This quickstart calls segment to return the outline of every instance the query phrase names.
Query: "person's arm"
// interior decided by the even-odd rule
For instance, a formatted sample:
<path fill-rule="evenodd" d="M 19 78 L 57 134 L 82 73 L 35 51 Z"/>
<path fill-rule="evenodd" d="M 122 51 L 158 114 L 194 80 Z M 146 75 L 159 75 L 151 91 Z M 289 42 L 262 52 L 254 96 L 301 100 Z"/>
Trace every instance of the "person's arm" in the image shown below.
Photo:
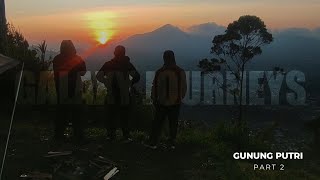
<path fill-rule="evenodd" d="M 187 85 L 186 78 L 186 74 L 184 70 L 182 70 L 181 73 L 181 89 L 182 87 L 181 92 L 182 94 L 181 95 L 182 99 L 184 99 L 187 91 Z"/>
<path fill-rule="evenodd" d="M 155 74 L 155 76 L 152 84 L 151 93 L 151 98 L 153 105 L 157 105 L 158 104 L 157 95 L 158 97 L 157 93 L 158 94 L 157 90 L 158 86 L 158 82 L 159 72 L 158 70 Z"/>
<path fill-rule="evenodd" d="M 53 64 L 54 78 L 56 82 L 56 84 L 59 80 L 60 76 L 64 76 L 66 74 L 63 74 L 64 72 L 61 66 L 61 63 L 58 62 L 60 62 L 59 59 L 60 61 L 59 57 L 61 56 L 58 56 L 54 57 L 54 58 L 52 62 Z"/>
<path fill-rule="evenodd" d="M 81 61 L 79 65 L 80 75 L 83 76 L 85 75 L 87 71 L 85 62 L 83 62 L 85 61 L 81 59 Z"/>
<path fill-rule="evenodd" d="M 105 72 L 106 68 L 106 64 L 104 64 L 97 74 L 96 77 L 98 81 L 104 84 L 106 83 Z"/>
<path fill-rule="evenodd" d="M 86 65 L 84 60 L 79 56 L 75 56 L 75 57 L 66 64 L 65 65 L 67 69 L 68 66 L 72 67 L 72 68 L 69 73 L 76 73 L 78 75 L 83 76 L 85 75 L 87 70 L 86 69 Z"/>
<path fill-rule="evenodd" d="M 130 76 L 132 77 L 131 84 L 132 85 L 138 82 L 139 82 L 140 78 L 140 74 L 139 73 L 134 66 L 130 63 L 130 67 L 129 72 Z"/>
<path fill-rule="evenodd" d="M 154 78 L 151 90 L 151 99 L 153 104 L 156 105 L 157 104 L 156 101 L 155 88 L 156 88 L 155 85 L 155 80 Z"/>

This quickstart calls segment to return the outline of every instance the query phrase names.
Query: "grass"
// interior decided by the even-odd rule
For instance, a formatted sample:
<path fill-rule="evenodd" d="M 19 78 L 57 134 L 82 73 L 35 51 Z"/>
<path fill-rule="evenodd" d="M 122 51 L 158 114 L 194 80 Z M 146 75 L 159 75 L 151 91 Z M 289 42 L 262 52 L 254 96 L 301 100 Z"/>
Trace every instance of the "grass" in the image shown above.
<path fill-rule="evenodd" d="M 192 180 L 219 179 L 313 179 L 320 179 L 320 160 L 316 150 L 302 147 L 299 151 L 305 152 L 305 160 L 279 162 L 267 161 L 251 161 L 235 160 L 231 157 L 234 152 L 245 151 L 276 151 L 278 146 L 272 146 L 275 142 L 275 133 L 276 123 L 270 126 L 259 130 L 254 129 L 246 130 L 230 123 L 221 123 L 210 128 L 191 122 L 179 121 L 179 131 L 177 139 L 177 149 L 173 151 L 162 149 L 155 151 L 149 150 L 142 145 L 148 138 L 148 132 L 141 130 L 135 130 L 131 134 L 135 142 L 128 144 L 123 144 L 120 140 L 112 144 L 105 142 L 106 131 L 104 128 L 92 127 L 86 129 L 86 137 L 92 142 L 86 148 L 93 152 L 101 151 L 102 155 L 111 159 L 117 163 L 122 172 L 115 179 L 188 179 Z M 7 160 L 7 167 L 6 171 L 8 179 L 14 179 L 22 172 L 26 170 L 35 170 L 48 172 L 50 169 L 50 164 L 41 156 L 50 150 L 50 141 L 48 141 L 52 136 L 52 128 L 50 124 L 44 122 L 35 127 L 32 121 L 16 121 L 10 147 L 10 155 Z M 253 163 L 285 163 L 286 171 L 253 171 Z M 116 134 L 121 135 L 120 129 Z M 161 140 L 166 140 L 164 135 Z"/>
<path fill-rule="evenodd" d="M 308 160 L 288 161 L 280 162 L 282 161 L 267 161 L 233 160 L 231 155 L 235 152 L 274 152 L 278 150 L 272 147 L 274 139 L 273 135 L 276 125 L 274 124 L 258 132 L 251 132 L 245 135 L 243 129 L 228 123 L 222 123 L 212 129 L 208 129 L 206 130 L 194 128 L 184 129 L 180 134 L 177 141 L 182 144 L 188 144 L 194 146 L 201 147 L 202 151 L 198 152 L 207 157 L 207 161 L 202 164 L 204 165 L 194 171 L 196 177 L 200 177 L 204 179 L 266 179 L 274 180 L 275 179 L 319 179 L 320 177 L 318 172 L 320 172 L 315 164 L 307 164 L 311 160 L 317 164 L 319 164 L 319 157 L 311 152 L 306 150 L 302 147 L 301 151 L 309 155 Z M 253 170 L 253 163 L 262 164 L 268 164 L 276 163 L 278 166 L 275 171 Z M 281 171 L 279 166 L 282 162 L 285 166 L 285 171 Z"/>

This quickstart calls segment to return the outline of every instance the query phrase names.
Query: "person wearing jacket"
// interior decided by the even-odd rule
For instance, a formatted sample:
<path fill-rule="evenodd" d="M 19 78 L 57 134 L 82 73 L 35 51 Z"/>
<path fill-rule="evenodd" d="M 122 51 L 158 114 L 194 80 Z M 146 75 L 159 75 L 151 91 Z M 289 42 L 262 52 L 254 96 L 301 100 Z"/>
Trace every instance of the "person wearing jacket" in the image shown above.
<path fill-rule="evenodd" d="M 130 61 L 130 57 L 126 56 L 126 52 L 125 47 L 121 46 L 116 46 L 114 53 L 114 58 L 104 64 L 97 74 L 97 80 L 104 84 L 106 86 L 107 90 L 106 100 L 105 100 L 107 116 L 106 126 L 108 133 L 108 138 L 113 141 L 116 137 L 116 125 L 117 119 L 120 119 L 124 139 L 130 140 L 129 121 L 129 116 L 131 109 L 130 94 L 130 90 L 134 84 L 140 80 L 140 75 L 136 69 Z"/>
<path fill-rule="evenodd" d="M 186 75 L 184 70 L 178 66 L 176 64 L 174 52 L 170 50 L 166 50 L 163 55 L 164 65 L 160 69 L 156 71 L 153 83 L 151 96 L 153 103 L 155 111 L 155 116 L 152 125 L 152 130 L 148 147 L 155 149 L 158 142 L 162 127 L 166 118 L 168 118 L 169 122 L 170 135 L 169 142 L 171 148 L 175 149 L 175 140 L 177 135 L 178 123 L 180 108 L 182 101 L 185 96 L 187 88 L 186 81 Z"/>
<path fill-rule="evenodd" d="M 64 40 L 61 44 L 60 50 L 60 54 L 56 56 L 53 60 L 54 79 L 56 88 L 58 109 L 58 114 L 57 118 L 55 122 L 55 134 L 54 136 L 57 141 L 63 140 L 65 127 L 67 123 L 67 118 L 70 114 L 72 117 L 72 122 L 74 131 L 75 139 L 77 143 L 81 143 L 83 141 L 84 135 L 83 137 L 84 124 L 83 120 L 79 114 L 81 105 L 81 90 L 82 82 L 80 76 L 84 76 L 86 72 L 86 65 L 82 58 L 77 55 L 75 47 L 71 40 Z"/>

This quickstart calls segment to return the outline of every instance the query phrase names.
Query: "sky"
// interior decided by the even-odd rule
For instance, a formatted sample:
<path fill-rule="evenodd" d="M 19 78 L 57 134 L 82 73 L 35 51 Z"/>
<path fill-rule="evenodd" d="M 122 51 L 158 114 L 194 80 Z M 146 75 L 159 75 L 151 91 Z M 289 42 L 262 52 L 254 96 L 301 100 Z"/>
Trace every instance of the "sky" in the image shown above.
<path fill-rule="evenodd" d="M 7 19 L 24 34 L 31 43 L 38 43 L 46 39 L 52 46 L 63 39 L 71 39 L 81 44 L 92 45 L 114 40 L 124 39 L 131 35 L 145 33 L 153 30 L 165 24 L 172 24 L 183 29 L 193 25 L 211 22 L 226 26 L 233 21 L 238 19 L 242 15 L 247 15 L 247 14 L 259 16 L 266 24 L 269 29 L 276 30 L 288 28 L 306 28 L 311 29 L 320 27 L 320 15 L 319 11 L 320 7 L 320 0 L 215 0 L 164 0 L 160 1 L 152 0 L 124 0 L 120 1 L 104 0 L 6 0 Z"/>

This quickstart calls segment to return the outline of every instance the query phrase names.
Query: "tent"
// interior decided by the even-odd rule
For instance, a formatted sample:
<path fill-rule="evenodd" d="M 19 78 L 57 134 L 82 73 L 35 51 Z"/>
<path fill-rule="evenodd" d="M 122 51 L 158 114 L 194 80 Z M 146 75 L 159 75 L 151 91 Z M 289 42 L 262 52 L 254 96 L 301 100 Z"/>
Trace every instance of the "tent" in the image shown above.
<path fill-rule="evenodd" d="M 0 103 L 0 111 L 2 111 L 6 109 L 8 110 L 10 109 L 13 102 L 14 97 L 15 93 L 15 88 L 16 68 L 19 64 L 20 63 L 19 61 L 5 56 L 1 54 L 0 55 Z"/>
<path fill-rule="evenodd" d="M 5 56 L 1 54 L 0 55 L 0 74 L 1 74 L 15 67 L 19 64 L 19 61 Z"/>

